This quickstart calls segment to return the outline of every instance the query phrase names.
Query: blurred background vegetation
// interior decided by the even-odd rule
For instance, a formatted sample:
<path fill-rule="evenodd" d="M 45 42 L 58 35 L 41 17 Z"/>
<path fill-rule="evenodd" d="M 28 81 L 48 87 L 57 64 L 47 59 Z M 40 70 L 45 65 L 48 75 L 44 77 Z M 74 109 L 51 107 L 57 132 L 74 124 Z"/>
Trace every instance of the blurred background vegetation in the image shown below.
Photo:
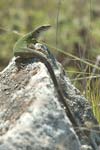
<path fill-rule="evenodd" d="M 69 0 L 71 1 L 63 0 L 23 0 L 0 0 L 0 71 L 7 65 L 11 58 L 12 58 L 13 54 L 12 50 L 15 43 L 21 36 L 32 30 L 36 27 L 41 25 L 48 24 L 52 25 L 52 28 L 42 36 L 40 40 L 46 43 L 51 51 L 56 57 L 63 65 L 69 76 L 73 84 L 80 89 L 83 94 L 89 99 L 90 99 L 93 107 L 93 110 L 99 121 L 100 121 L 100 63 L 100 0 Z"/>

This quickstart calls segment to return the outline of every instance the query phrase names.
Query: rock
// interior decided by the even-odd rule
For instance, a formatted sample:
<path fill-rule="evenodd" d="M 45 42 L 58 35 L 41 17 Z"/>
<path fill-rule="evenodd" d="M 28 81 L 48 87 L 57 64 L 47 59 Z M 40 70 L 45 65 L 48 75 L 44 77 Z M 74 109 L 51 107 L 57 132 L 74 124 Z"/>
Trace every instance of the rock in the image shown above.
<path fill-rule="evenodd" d="M 59 101 L 59 97 L 57 92 L 50 77 L 50 75 L 47 69 L 43 63 L 35 59 L 31 59 L 25 60 L 21 66 L 20 70 L 16 65 L 16 61 L 15 63 L 16 58 L 13 58 L 10 63 L 0 74 L 0 132 L 1 136 L 0 137 L 0 150 L 80 150 L 85 145 L 93 150 L 99 146 L 100 140 L 100 135 L 94 130 L 93 130 L 87 126 L 86 121 L 91 122 L 92 125 L 98 125 L 97 121 L 93 115 L 91 108 L 88 102 L 80 93 L 71 83 L 68 77 L 66 76 L 62 67 L 57 61 L 58 68 L 54 68 L 55 73 L 65 95 L 67 102 L 71 109 L 79 126 L 77 128 L 73 126 L 73 124 L 66 114 L 64 109 Z M 86 126 L 84 132 L 81 130 L 82 126 Z"/>

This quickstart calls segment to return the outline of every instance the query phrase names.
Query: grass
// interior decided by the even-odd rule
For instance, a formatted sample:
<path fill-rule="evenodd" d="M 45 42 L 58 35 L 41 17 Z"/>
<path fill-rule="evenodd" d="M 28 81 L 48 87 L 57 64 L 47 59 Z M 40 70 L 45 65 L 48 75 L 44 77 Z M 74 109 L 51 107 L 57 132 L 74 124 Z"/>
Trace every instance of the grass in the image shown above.
<path fill-rule="evenodd" d="M 86 97 L 90 102 L 92 106 L 92 108 L 94 115 L 97 119 L 100 125 L 100 89 L 99 91 L 100 84 L 100 80 L 99 82 L 100 78 L 99 80 L 97 79 L 96 78 L 94 82 L 93 80 L 93 83 L 92 82 L 92 80 L 89 80 L 87 83 L 86 93 Z M 91 85 L 92 84 L 93 84 L 93 89 L 92 90 Z"/>

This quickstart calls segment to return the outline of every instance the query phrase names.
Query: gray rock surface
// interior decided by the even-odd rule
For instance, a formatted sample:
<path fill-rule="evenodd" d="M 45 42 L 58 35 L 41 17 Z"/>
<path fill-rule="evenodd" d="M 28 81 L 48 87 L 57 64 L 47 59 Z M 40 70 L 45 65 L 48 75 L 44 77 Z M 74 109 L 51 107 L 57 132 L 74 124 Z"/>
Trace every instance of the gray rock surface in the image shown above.
<path fill-rule="evenodd" d="M 25 63 L 20 70 L 16 67 L 15 58 L 13 58 L 10 63 L 0 74 L 0 136 L 0 150 L 80 150 L 87 149 L 95 150 L 95 149 L 99 150 L 98 148 L 100 145 L 100 134 L 94 130 L 94 125 L 99 125 L 94 117 L 90 106 L 86 99 L 82 96 L 78 90 L 72 85 L 69 79 L 64 73 L 62 66 L 58 62 L 58 69 L 55 69 L 55 73 L 62 87 L 64 93 L 67 99 L 67 102 L 74 114 L 79 125 L 79 132 L 75 132 L 77 131 L 70 121 L 70 118 L 67 117 L 63 107 L 61 107 L 61 103 L 59 101 L 58 95 L 45 65 L 41 62 L 27 61 Z M 81 133 L 82 129 L 81 128 L 85 125 L 86 134 Z M 88 128 L 88 122 L 92 124 L 92 128 Z"/>
<path fill-rule="evenodd" d="M 13 59 L 7 68 L 1 73 L 0 78 L 1 82 L 0 85 L 0 131 L 1 135 L 0 140 L 0 150 L 54 150 L 52 149 L 58 150 L 62 149 L 64 150 L 68 149 L 73 150 L 73 149 L 78 150 L 80 149 L 80 143 L 71 123 L 67 117 L 64 111 L 61 107 L 58 101 L 57 94 L 47 71 L 46 67 L 40 62 L 29 64 L 19 71 L 17 69 L 14 59 Z"/>

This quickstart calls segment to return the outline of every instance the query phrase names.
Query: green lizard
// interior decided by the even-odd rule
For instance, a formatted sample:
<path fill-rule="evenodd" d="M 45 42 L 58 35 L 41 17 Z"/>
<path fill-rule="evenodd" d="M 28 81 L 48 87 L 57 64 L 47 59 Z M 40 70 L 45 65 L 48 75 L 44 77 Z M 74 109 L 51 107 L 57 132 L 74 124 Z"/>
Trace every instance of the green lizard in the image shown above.
<path fill-rule="evenodd" d="M 75 128 L 77 133 L 78 133 L 79 137 L 81 137 L 85 135 L 86 136 L 87 136 L 84 130 L 80 130 L 80 126 L 76 120 L 75 117 L 67 103 L 67 100 L 62 91 L 62 89 L 57 79 L 53 68 L 47 56 L 44 51 L 46 50 L 45 47 L 43 52 L 43 50 L 39 51 L 38 50 L 35 46 L 37 42 L 37 39 L 41 32 L 46 30 L 50 28 L 49 24 L 48 26 L 42 26 L 31 32 L 27 34 L 20 39 L 19 39 L 15 45 L 13 50 L 14 54 L 14 56 L 18 57 L 19 60 L 21 57 L 21 61 L 23 59 L 30 58 L 28 59 L 33 58 L 37 58 L 42 62 L 44 63 L 47 68 L 53 82 L 55 88 L 58 94 L 60 103 L 62 104 L 65 109 L 64 109 L 67 115 L 70 119 L 73 125 L 73 127 L 76 127 L 78 128 Z M 51 55 L 49 50 L 47 50 L 48 53 L 51 58 L 53 56 Z M 32 45 L 31 49 L 30 46 L 30 45 Z M 16 64 L 17 66 L 17 63 Z"/>
<path fill-rule="evenodd" d="M 36 39 L 37 39 L 40 33 L 41 32 L 50 28 L 49 24 L 48 26 L 42 26 L 31 32 L 27 34 L 20 39 L 19 39 L 15 45 L 13 50 L 14 54 L 14 56 L 24 59 L 27 58 L 37 58 L 44 63 L 48 70 L 50 74 L 52 80 L 54 84 L 55 88 L 57 91 L 59 98 L 60 102 L 64 105 L 63 106 L 65 109 L 67 115 L 70 119 L 72 123 L 74 126 L 78 126 L 78 125 L 75 119 L 74 115 L 70 109 L 67 103 L 67 101 L 63 93 L 59 83 L 57 80 L 56 76 L 52 67 L 52 66 L 49 61 L 45 54 L 41 51 L 38 51 L 35 47 L 34 49 L 34 44 L 37 43 Z M 30 44 L 33 44 L 33 48 L 30 48 Z"/>
<path fill-rule="evenodd" d="M 18 40 L 14 46 L 13 50 L 14 54 L 15 57 L 17 54 L 17 57 L 20 52 L 20 55 L 23 51 L 23 54 L 22 54 L 24 58 L 30 58 L 34 56 L 31 55 L 31 51 L 30 54 L 27 50 L 23 50 L 23 48 L 27 48 L 28 47 L 33 49 L 35 44 L 37 43 L 37 39 L 40 35 L 41 33 L 47 30 L 52 26 L 49 25 L 44 25 L 46 26 L 41 26 L 37 28 L 31 32 L 25 35 Z M 57 70 L 57 65 L 55 59 L 46 46 L 42 45 L 44 47 L 41 49 L 44 54 L 46 54 L 49 59 L 51 59 L 51 61 L 55 69 L 56 68 Z"/>

